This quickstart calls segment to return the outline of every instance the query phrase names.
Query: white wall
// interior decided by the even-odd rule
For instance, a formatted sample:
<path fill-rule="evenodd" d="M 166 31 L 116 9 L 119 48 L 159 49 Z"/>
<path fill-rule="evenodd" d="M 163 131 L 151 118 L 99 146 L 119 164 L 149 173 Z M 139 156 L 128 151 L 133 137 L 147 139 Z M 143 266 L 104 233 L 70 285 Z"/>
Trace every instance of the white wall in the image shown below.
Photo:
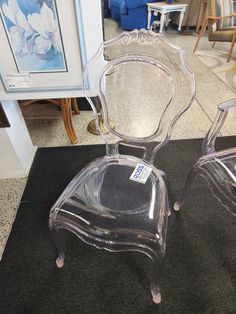
<path fill-rule="evenodd" d="M 85 48 L 87 57 L 87 61 L 89 61 L 97 51 L 99 47 L 103 40 L 102 19 L 101 0 L 80 0 L 83 25 L 83 29 L 85 41 Z"/>
<path fill-rule="evenodd" d="M 32 163 L 36 149 L 33 145 L 31 140 L 17 101 L 8 101 L 6 102 L 2 101 L 1 103 L 9 121 L 11 127 L 7 128 L 0 128 L 0 178 L 4 178 L 23 177 L 27 176 L 27 175 Z"/>

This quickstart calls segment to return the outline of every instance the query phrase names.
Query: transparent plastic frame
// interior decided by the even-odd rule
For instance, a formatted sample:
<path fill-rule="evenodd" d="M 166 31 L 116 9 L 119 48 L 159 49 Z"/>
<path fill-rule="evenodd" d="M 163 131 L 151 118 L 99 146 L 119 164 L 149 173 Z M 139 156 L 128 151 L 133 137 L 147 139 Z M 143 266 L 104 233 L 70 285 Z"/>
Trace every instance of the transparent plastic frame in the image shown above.
<path fill-rule="evenodd" d="M 203 141 L 202 147 L 203 155 L 196 163 L 188 175 L 183 193 L 179 201 L 175 202 L 174 208 L 177 212 L 182 207 L 184 202 L 190 191 L 194 178 L 199 175 L 205 179 L 211 189 L 213 195 L 221 204 L 224 207 L 234 216 L 236 216 L 236 147 L 227 149 L 220 151 L 216 151 L 215 146 L 216 139 L 220 132 L 226 120 L 229 110 L 236 110 L 236 98 L 219 104 L 217 113 L 212 125 Z"/>
<path fill-rule="evenodd" d="M 84 93 L 92 107 L 95 117 L 97 126 L 106 143 L 106 155 L 93 161 L 84 168 L 70 183 L 50 211 L 49 225 L 58 250 L 57 267 L 63 267 L 65 254 L 59 234 L 61 229 L 66 229 L 77 235 L 80 239 L 89 244 L 110 251 L 136 251 L 146 254 L 153 262 L 153 267 L 151 279 L 151 291 L 154 303 L 161 303 L 160 287 L 166 244 L 167 221 L 170 213 L 168 180 L 165 174 L 153 165 L 157 151 L 168 142 L 175 123 L 189 107 L 193 101 L 195 94 L 195 80 L 193 74 L 186 64 L 183 50 L 170 42 L 162 35 L 143 30 L 129 32 L 124 32 L 118 37 L 102 44 L 98 52 L 87 66 L 84 73 Z M 135 167 L 140 164 L 151 172 L 144 184 L 130 179 Z M 142 151 L 142 157 L 120 153 L 120 146 L 128 146 Z"/>

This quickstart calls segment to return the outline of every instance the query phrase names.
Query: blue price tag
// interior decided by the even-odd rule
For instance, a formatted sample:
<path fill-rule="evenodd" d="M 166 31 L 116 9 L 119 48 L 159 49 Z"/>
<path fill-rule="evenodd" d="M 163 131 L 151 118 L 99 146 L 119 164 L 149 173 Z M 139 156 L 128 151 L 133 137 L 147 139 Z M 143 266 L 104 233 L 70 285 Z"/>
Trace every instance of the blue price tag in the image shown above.
<path fill-rule="evenodd" d="M 140 183 L 145 184 L 152 171 L 152 168 L 142 164 L 138 164 L 135 168 L 133 172 L 130 177 L 130 180 L 135 181 Z"/>

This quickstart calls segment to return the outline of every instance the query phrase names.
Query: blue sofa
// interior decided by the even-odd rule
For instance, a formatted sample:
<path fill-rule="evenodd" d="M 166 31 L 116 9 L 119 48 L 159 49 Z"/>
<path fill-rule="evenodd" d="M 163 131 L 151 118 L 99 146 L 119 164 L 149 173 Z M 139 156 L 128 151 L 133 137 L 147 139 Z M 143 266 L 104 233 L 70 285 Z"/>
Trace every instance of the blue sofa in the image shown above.
<path fill-rule="evenodd" d="M 131 30 L 136 29 L 147 28 L 147 5 L 145 5 L 149 2 L 159 2 L 164 0 L 124 0 L 122 1 L 121 2 L 121 27 L 126 30 Z M 153 21 L 154 17 L 152 17 Z"/>
<path fill-rule="evenodd" d="M 125 30 L 131 30 L 136 29 L 147 28 L 147 3 L 150 2 L 160 2 L 164 0 L 110 0 L 111 15 L 113 19 L 118 20 L 116 21 L 121 21 L 121 27 Z M 152 20 L 153 22 L 154 18 L 152 15 Z"/>

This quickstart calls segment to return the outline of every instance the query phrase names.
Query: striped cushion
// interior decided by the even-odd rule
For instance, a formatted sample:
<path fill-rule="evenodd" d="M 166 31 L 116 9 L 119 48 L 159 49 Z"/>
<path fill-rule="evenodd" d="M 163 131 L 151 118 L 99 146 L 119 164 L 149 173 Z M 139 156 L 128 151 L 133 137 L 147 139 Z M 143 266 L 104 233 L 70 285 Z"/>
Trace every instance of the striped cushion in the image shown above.
<path fill-rule="evenodd" d="M 236 1 L 235 0 L 233 1 L 234 3 L 234 13 L 236 13 Z M 236 25 L 236 16 L 234 19 L 234 25 Z"/>
<path fill-rule="evenodd" d="M 217 10 L 217 16 L 225 16 L 230 15 L 234 13 L 234 1 L 232 0 L 216 0 Z M 223 19 L 218 22 L 217 24 L 217 28 L 219 29 L 223 29 L 227 27 L 230 27 L 234 25 L 234 19 L 233 17 L 231 18 Z"/>

